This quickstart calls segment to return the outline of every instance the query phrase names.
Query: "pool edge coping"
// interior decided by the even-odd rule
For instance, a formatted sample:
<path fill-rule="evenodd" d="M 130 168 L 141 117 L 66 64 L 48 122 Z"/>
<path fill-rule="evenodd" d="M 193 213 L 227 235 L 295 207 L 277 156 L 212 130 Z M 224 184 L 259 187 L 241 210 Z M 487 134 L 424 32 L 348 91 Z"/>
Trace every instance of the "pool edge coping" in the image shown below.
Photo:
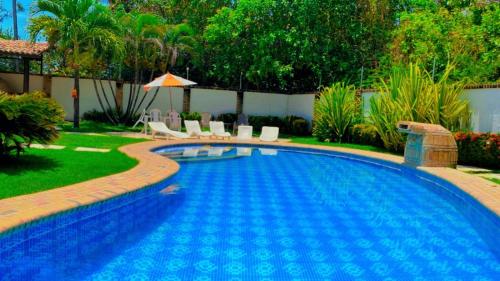
<path fill-rule="evenodd" d="M 281 147 L 302 148 L 331 151 L 366 157 L 376 160 L 380 160 L 402 165 L 404 161 L 403 157 L 384 153 L 347 148 L 293 143 L 281 141 L 275 142 L 262 142 L 255 139 L 247 141 L 204 139 L 190 139 L 188 140 L 160 140 L 141 142 L 120 147 L 119 150 L 128 156 L 138 160 L 138 164 L 133 168 L 123 172 L 62 187 L 30 194 L 13 197 L 0 200 L 0 234 L 17 227 L 30 222 L 76 208 L 88 205 L 138 190 L 159 182 L 172 176 L 178 172 L 180 167 L 177 162 L 154 153 L 154 150 L 167 146 L 190 144 L 221 144 L 260 145 Z M 419 167 L 417 169 L 444 180 L 457 187 L 494 213 L 500 216 L 500 185 L 472 175 L 451 168 Z"/>

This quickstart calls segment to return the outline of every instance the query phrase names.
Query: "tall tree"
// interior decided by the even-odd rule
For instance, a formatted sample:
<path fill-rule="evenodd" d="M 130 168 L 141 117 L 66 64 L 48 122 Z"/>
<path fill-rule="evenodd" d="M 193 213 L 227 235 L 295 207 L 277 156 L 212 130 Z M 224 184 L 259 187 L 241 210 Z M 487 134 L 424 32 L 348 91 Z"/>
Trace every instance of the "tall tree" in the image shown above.
<path fill-rule="evenodd" d="M 12 0 L 12 8 L 13 26 L 13 32 L 14 40 L 18 40 L 19 39 L 18 28 L 17 8 L 17 0 Z"/>
<path fill-rule="evenodd" d="M 111 14 L 109 9 L 96 0 L 38 0 L 34 6 L 33 17 L 29 26 L 30 35 L 32 40 L 35 40 L 39 34 L 43 34 L 47 39 L 50 45 L 54 47 L 63 54 L 68 68 L 74 73 L 74 117 L 73 123 L 75 128 L 79 128 L 80 114 L 79 106 L 80 94 L 79 79 L 82 70 L 90 66 L 96 55 L 97 45 L 104 46 L 109 46 L 114 43 L 119 26 Z"/>

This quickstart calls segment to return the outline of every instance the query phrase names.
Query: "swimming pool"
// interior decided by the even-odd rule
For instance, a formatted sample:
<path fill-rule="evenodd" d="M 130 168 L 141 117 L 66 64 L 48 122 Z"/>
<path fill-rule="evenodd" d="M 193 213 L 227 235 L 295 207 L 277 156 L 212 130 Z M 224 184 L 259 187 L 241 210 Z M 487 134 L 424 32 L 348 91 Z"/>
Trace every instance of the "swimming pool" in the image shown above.
<path fill-rule="evenodd" d="M 180 161 L 181 169 L 177 175 L 153 186 L 100 203 L 48 218 L 0 236 L 0 280 L 419 280 L 498 280 L 500 275 L 500 255 L 499 250 L 500 218 L 447 182 L 410 168 L 357 156 L 318 150 L 263 147 L 196 146 L 170 147 L 156 151 Z"/>

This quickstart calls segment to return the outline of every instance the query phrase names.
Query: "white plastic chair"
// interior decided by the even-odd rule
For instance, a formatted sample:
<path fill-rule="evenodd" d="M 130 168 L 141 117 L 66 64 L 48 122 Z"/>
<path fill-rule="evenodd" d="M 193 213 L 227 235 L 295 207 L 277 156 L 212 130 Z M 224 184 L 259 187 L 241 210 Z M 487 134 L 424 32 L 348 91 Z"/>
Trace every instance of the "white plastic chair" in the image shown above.
<path fill-rule="evenodd" d="M 146 125 L 147 119 L 146 111 L 144 108 L 139 118 L 135 124 L 134 124 L 132 128 L 134 128 L 138 125 L 142 123 L 142 124 Z"/>
<path fill-rule="evenodd" d="M 199 138 L 205 136 L 203 137 L 208 137 L 212 136 L 212 133 L 210 132 L 202 132 L 200 126 L 199 122 L 195 120 L 184 120 L 184 122 L 187 132 L 188 135 L 193 137 L 197 137 Z"/>
<path fill-rule="evenodd" d="M 262 129 L 260 137 L 261 142 L 262 141 L 269 142 L 273 142 L 278 140 L 279 130 L 279 128 L 277 127 L 271 127 L 263 126 Z"/>
<path fill-rule="evenodd" d="M 172 130 L 176 130 L 180 131 L 181 127 L 181 120 L 180 115 L 178 112 L 174 111 L 171 111 L 167 113 L 167 117 L 168 125 Z"/>
<path fill-rule="evenodd" d="M 231 134 L 230 133 L 225 131 L 224 124 L 222 121 L 210 121 L 209 123 L 210 131 L 215 137 L 228 138 L 228 140 L 231 136 Z"/>
<path fill-rule="evenodd" d="M 250 140 L 252 139 L 253 127 L 251 126 L 246 126 L 240 125 L 239 127 L 238 125 L 237 140 L 243 141 L 246 140 Z"/>
<path fill-rule="evenodd" d="M 148 122 L 149 127 L 151 128 L 152 132 L 153 139 L 155 139 L 156 134 L 160 133 L 166 135 L 167 139 L 169 139 L 169 136 L 185 139 L 185 138 L 189 138 L 189 135 L 185 133 L 180 132 L 171 130 L 162 122 Z"/>
<path fill-rule="evenodd" d="M 151 109 L 150 112 L 149 116 L 150 120 L 148 121 L 155 122 L 161 122 L 162 120 L 161 111 L 158 109 Z"/>

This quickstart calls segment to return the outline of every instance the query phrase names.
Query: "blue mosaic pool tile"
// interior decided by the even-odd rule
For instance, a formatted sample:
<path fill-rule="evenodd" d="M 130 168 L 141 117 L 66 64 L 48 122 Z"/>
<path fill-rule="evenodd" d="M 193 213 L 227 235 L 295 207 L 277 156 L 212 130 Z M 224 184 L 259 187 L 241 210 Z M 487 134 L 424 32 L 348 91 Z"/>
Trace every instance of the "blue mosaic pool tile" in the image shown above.
<path fill-rule="evenodd" d="M 179 174 L 168 180 L 137 192 L 88 207 L 75 210 L 12 232 L 0 238 L 1 253 L 0 280 L 498 280 L 500 275 L 499 257 L 495 251 L 500 231 L 497 217 L 449 183 L 410 168 L 360 157 L 336 153 L 318 154 L 319 150 L 304 150 L 304 154 L 282 149 L 276 156 L 261 155 L 256 149 L 251 156 L 231 160 L 182 163 Z M 173 195 L 158 192 L 171 184 L 178 184 L 181 188 Z"/>

